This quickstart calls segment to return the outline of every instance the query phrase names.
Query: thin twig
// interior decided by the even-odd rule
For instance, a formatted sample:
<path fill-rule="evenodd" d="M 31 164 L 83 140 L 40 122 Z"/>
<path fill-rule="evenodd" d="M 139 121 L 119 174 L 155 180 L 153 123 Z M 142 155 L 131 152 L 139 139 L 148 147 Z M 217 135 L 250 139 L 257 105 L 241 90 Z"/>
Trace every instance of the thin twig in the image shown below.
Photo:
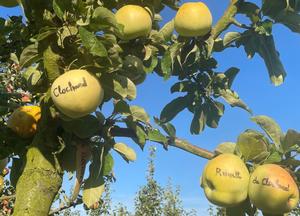
<path fill-rule="evenodd" d="M 69 203 L 61 206 L 57 208 L 52 210 L 49 212 L 49 216 L 53 216 L 57 213 L 59 213 L 59 212 L 69 208 L 72 207 L 74 207 L 83 203 L 81 199 L 77 199 L 77 201 L 75 202 Z"/>

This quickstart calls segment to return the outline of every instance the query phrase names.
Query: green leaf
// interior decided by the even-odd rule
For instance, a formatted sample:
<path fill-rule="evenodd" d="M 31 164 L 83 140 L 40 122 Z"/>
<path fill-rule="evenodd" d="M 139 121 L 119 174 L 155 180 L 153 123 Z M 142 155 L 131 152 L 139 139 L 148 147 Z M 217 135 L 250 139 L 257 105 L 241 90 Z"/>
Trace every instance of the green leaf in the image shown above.
<path fill-rule="evenodd" d="M 92 17 L 91 24 L 92 28 L 96 30 L 97 31 L 107 28 L 113 27 L 117 29 L 118 29 L 118 25 L 114 14 L 111 11 L 104 7 L 97 7 L 94 11 Z"/>
<path fill-rule="evenodd" d="M 22 52 L 20 56 L 20 67 L 22 68 L 30 66 L 34 63 L 41 59 L 41 57 L 38 52 L 38 49 L 37 44 L 32 44 L 28 46 L 22 51 Z"/>
<path fill-rule="evenodd" d="M 91 208 L 95 203 L 99 202 L 100 198 L 103 193 L 105 189 L 105 185 L 104 180 L 102 176 L 98 178 L 92 178 L 91 176 L 85 181 L 82 198 L 84 204 L 89 208 Z"/>
<path fill-rule="evenodd" d="M 275 86 L 279 86 L 283 83 L 286 76 L 286 72 L 282 63 L 279 57 L 279 54 L 276 49 L 274 40 L 273 36 L 268 33 L 268 30 L 265 30 L 265 33 L 262 33 L 251 30 L 248 30 L 243 33 L 243 37 L 236 43 L 244 45 L 245 50 L 249 58 L 253 57 L 255 53 L 258 53 L 263 59 L 268 70 L 269 76 L 271 81 Z M 268 22 L 265 23 L 268 25 Z"/>
<path fill-rule="evenodd" d="M 42 28 L 41 28 L 38 35 L 37 36 L 36 40 L 39 41 L 41 41 L 54 34 L 57 33 L 57 29 L 58 31 L 57 27 L 51 27 L 47 26 Z"/>
<path fill-rule="evenodd" d="M 257 212 L 257 210 L 255 206 L 252 206 L 250 201 L 248 197 L 247 199 L 237 205 L 233 207 L 227 207 L 226 210 L 226 216 L 247 216 L 245 215 L 254 216 Z"/>
<path fill-rule="evenodd" d="M 282 12 L 278 14 L 275 18 L 276 22 L 282 23 L 283 24 L 287 27 L 292 31 L 298 33 L 300 33 L 300 14 L 289 11 L 282 11 Z"/>
<path fill-rule="evenodd" d="M 143 66 L 145 74 L 146 73 L 152 73 L 158 64 L 158 60 L 157 56 L 151 56 L 151 58 L 149 60 L 145 61 Z"/>
<path fill-rule="evenodd" d="M 225 47 L 229 45 L 240 38 L 241 37 L 241 33 L 237 32 L 229 32 L 225 34 L 223 41 L 223 46 Z"/>
<path fill-rule="evenodd" d="M 176 137 L 176 129 L 172 124 L 168 122 L 169 123 L 162 124 L 161 126 L 166 133 L 171 137 Z"/>
<path fill-rule="evenodd" d="M 300 133 L 294 130 L 290 129 L 289 129 L 286 134 L 283 140 L 282 145 L 283 150 L 285 151 L 290 150 L 288 149 L 295 145 L 300 145 Z"/>
<path fill-rule="evenodd" d="M 134 121 L 138 120 L 145 123 L 150 123 L 150 119 L 149 116 L 144 109 L 144 108 L 137 106 L 130 106 L 130 108 L 131 116 L 132 116 Z"/>
<path fill-rule="evenodd" d="M 252 114 L 252 112 L 250 108 L 240 99 L 236 92 L 233 91 L 229 89 L 225 89 L 227 90 L 222 90 L 220 93 L 223 99 L 229 104 L 233 107 L 239 107 L 247 111 L 251 114 Z"/>
<path fill-rule="evenodd" d="M 264 14 L 270 17 L 276 21 L 276 22 L 281 23 L 288 27 L 288 28 L 294 32 L 300 33 L 300 24 L 299 17 L 300 19 L 299 10 L 299 2 L 298 0 L 290 1 L 280 0 L 276 1 L 268 0 L 264 0 L 263 2 L 262 11 Z"/>
<path fill-rule="evenodd" d="M 37 85 L 37 84 L 40 80 L 42 76 L 42 72 L 36 68 L 40 67 L 39 66 L 39 64 L 34 65 L 36 66 L 31 66 L 26 69 L 26 70 L 22 75 L 25 79 L 29 85 L 29 86 L 33 86 Z"/>
<path fill-rule="evenodd" d="M 164 79 L 166 80 L 170 78 L 172 74 L 173 67 L 175 60 L 175 58 L 179 57 L 180 51 L 181 47 L 182 49 L 183 43 L 174 43 L 174 44 L 170 46 L 168 50 L 167 50 L 162 58 L 161 63 L 161 67 L 163 74 Z"/>
<path fill-rule="evenodd" d="M 250 20 L 254 23 L 257 23 L 260 19 L 260 8 L 255 4 L 251 2 L 244 2 L 244 1 L 239 3 L 238 12 L 238 13 L 243 14 L 244 14 L 251 19 Z"/>
<path fill-rule="evenodd" d="M 166 137 L 157 129 L 152 129 L 148 130 L 148 140 L 156 142 L 161 143 L 167 144 L 168 141 L 167 137 Z"/>
<path fill-rule="evenodd" d="M 103 125 L 104 124 L 106 119 L 103 113 L 98 111 L 96 111 L 95 114 L 97 119 L 99 123 L 99 125 Z"/>
<path fill-rule="evenodd" d="M 169 41 L 170 40 L 174 30 L 174 19 L 173 19 L 167 23 L 160 29 L 159 33 L 162 34 L 165 40 L 165 41 Z"/>
<path fill-rule="evenodd" d="M 250 160 L 253 161 L 258 161 L 258 162 L 266 158 L 266 155 L 268 155 L 268 151 L 269 145 L 268 141 L 264 136 L 264 135 L 258 132 L 252 130 L 248 130 L 243 133 L 239 135 L 237 142 L 237 147 L 239 151 L 242 154 L 246 161 Z"/>
<path fill-rule="evenodd" d="M 261 115 L 259 116 L 255 116 L 251 118 L 251 120 L 260 126 L 266 133 L 269 137 L 274 143 L 278 151 L 282 149 L 281 144 L 281 138 L 284 136 L 280 127 L 273 119 L 267 116 Z"/>
<path fill-rule="evenodd" d="M 107 176 L 111 174 L 114 164 L 114 160 L 111 154 L 109 153 L 107 153 L 104 158 L 103 162 L 102 173 L 103 176 Z"/>
<path fill-rule="evenodd" d="M 296 167 L 294 168 L 298 168 L 300 165 L 300 161 L 294 158 L 290 157 L 282 161 L 280 161 L 282 165 L 285 165 L 290 167 L 291 166 Z"/>
<path fill-rule="evenodd" d="M 62 20 L 63 20 L 63 18 L 64 14 L 67 9 L 66 1 L 54 0 L 53 1 L 53 9 L 56 15 Z"/>
<path fill-rule="evenodd" d="M 87 30 L 83 27 L 79 27 L 79 34 L 83 44 L 83 46 L 87 48 L 92 55 L 102 57 L 107 57 L 108 54 L 106 49 L 105 47 L 100 40 L 98 40 L 95 34 Z"/>
<path fill-rule="evenodd" d="M 243 208 L 237 207 L 227 207 L 226 210 L 226 216 L 238 216 L 236 215 L 242 216 L 246 216 L 245 210 Z"/>
<path fill-rule="evenodd" d="M 145 144 L 148 137 L 146 132 L 145 131 L 143 126 L 137 122 L 134 122 L 132 118 L 127 118 L 125 122 L 126 122 L 127 127 L 131 129 L 135 132 L 136 136 L 137 137 L 132 137 L 132 140 L 139 145 L 142 150 L 143 150 Z"/>
<path fill-rule="evenodd" d="M 76 119 L 69 121 L 63 121 L 62 124 L 63 128 L 68 131 L 73 133 L 74 134 L 78 137 L 83 139 L 92 137 L 92 136 L 96 134 L 100 127 L 100 125 L 96 117 L 91 115 L 89 115 L 78 119 Z M 88 124 L 88 128 L 87 126 Z"/>
<path fill-rule="evenodd" d="M 56 78 L 60 76 L 61 73 L 63 73 L 63 66 L 62 68 L 63 62 L 62 58 L 57 52 L 57 47 L 52 43 L 44 50 L 43 55 L 43 62 L 47 73 L 47 77 L 50 82 L 53 82 Z"/>
<path fill-rule="evenodd" d="M 218 124 L 220 119 L 224 113 L 225 106 L 221 103 L 216 101 L 210 101 L 202 105 L 203 112 L 204 112 L 206 125 L 212 128 L 217 128 Z M 203 119 L 204 117 L 204 116 L 202 117 Z M 205 119 L 201 120 L 204 121 L 204 120 Z"/>
<path fill-rule="evenodd" d="M 128 103 L 122 100 L 118 100 L 120 101 L 116 101 L 118 102 L 114 104 L 114 109 L 113 113 L 118 113 L 123 114 L 127 116 L 129 115 L 131 111 L 130 110 L 130 106 L 127 104 Z"/>
<path fill-rule="evenodd" d="M 181 81 L 183 82 L 178 82 L 174 84 L 171 88 L 171 93 L 178 92 L 187 92 L 191 90 L 192 88 L 193 86 L 194 88 L 194 83 L 190 81 Z"/>
<path fill-rule="evenodd" d="M 136 98 L 136 87 L 134 83 L 131 80 L 124 76 L 120 75 L 115 75 L 113 78 L 113 89 L 115 93 L 119 95 L 122 99 L 129 98 L 127 99 L 132 100 Z"/>
<path fill-rule="evenodd" d="M 273 37 L 274 36 L 263 36 L 265 37 L 261 37 L 258 43 L 258 51 L 259 55 L 263 58 L 268 70 L 269 75 L 272 82 L 275 86 L 279 86 L 283 83 L 286 76 L 286 72 L 282 63 L 279 57 L 279 55 L 275 47 L 275 43 Z"/>
<path fill-rule="evenodd" d="M 171 55 L 169 50 L 167 50 L 164 55 L 161 61 L 161 67 L 163 74 L 164 80 L 166 80 L 170 78 L 171 77 L 172 65 L 172 60 Z"/>
<path fill-rule="evenodd" d="M 219 144 L 214 151 L 219 154 L 222 153 L 234 153 L 236 148 L 236 143 L 230 142 L 225 142 L 220 144 Z"/>
<path fill-rule="evenodd" d="M 277 163 L 281 162 L 282 158 L 281 154 L 280 153 L 275 151 L 276 152 L 272 152 L 268 158 L 264 161 L 264 164 Z"/>
<path fill-rule="evenodd" d="M 199 134 L 204 130 L 206 123 L 206 115 L 203 109 L 201 107 L 197 109 L 196 108 L 192 122 L 190 126 L 190 130 L 191 134 Z"/>
<path fill-rule="evenodd" d="M 63 48 L 64 48 L 64 41 L 67 37 L 74 36 L 78 33 L 78 31 L 77 27 L 73 26 L 62 26 L 64 27 L 60 28 L 57 34 L 58 36 L 58 42 L 57 40 L 58 46 L 59 46 Z"/>
<path fill-rule="evenodd" d="M 10 182 L 13 187 L 16 187 L 18 180 L 22 173 L 24 168 L 24 161 L 22 159 L 18 158 L 13 158 L 12 161 L 12 166 L 11 166 L 9 178 L 10 178 Z"/>
<path fill-rule="evenodd" d="M 130 148 L 130 147 L 123 143 L 117 143 L 115 144 L 114 144 L 113 148 L 116 152 L 120 154 L 126 162 L 133 161 L 137 160 L 136 159 L 136 154 L 134 150 L 135 149 Z"/>
<path fill-rule="evenodd" d="M 186 96 L 182 97 L 179 97 L 173 100 L 164 107 L 160 115 L 160 121 L 164 123 L 171 121 L 178 113 L 184 110 L 187 106 L 188 101 Z"/>
<path fill-rule="evenodd" d="M 10 60 L 17 64 L 19 64 L 19 61 L 17 55 L 14 53 L 10 53 Z"/>
<path fill-rule="evenodd" d="M 239 73 L 240 69 L 236 68 L 237 67 L 232 67 L 230 68 L 224 72 L 225 75 L 228 80 L 228 88 L 232 88 L 231 87 L 235 78 L 238 73 Z"/>

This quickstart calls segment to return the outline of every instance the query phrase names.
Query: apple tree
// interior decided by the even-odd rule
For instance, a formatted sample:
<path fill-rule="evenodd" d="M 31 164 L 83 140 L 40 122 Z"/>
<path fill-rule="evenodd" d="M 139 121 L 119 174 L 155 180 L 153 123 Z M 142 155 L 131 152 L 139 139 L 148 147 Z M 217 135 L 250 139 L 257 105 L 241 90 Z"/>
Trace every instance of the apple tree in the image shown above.
<path fill-rule="evenodd" d="M 127 144 L 116 142 L 117 137 L 128 137 L 143 149 L 148 141 L 158 142 L 164 148 L 175 147 L 217 163 L 217 168 L 205 170 L 202 180 L 203 187 L 219 191 L 218 181 L 224 181 L 210 175 L 226 177 L 227 201 L 223 203 L 224 195 L 205 194 L 211 202 L 225 207 L 228 215 L 254 215 L 258 208 L 266 214 L 284 214 L 297 206 L 299 195 L 297 185 L 299 176 L 297 155 L 299 150 L 300 134 L 292 129 L 283 133 L 275 121 L 266 116 L 255 116 L 250 119 L 257 123 L 265 133 L 249 129 L 238 137 L 236 143 L 222 143 L 214 152 L 204 149 L 176 136 L 176 127 L 170 123 L 177 114 L 186 109 L 193 115 L 189 133 L 197 135 L 204 131 L 205 127 L 216 128 L 225 110 L 224 101 L 233 107 L 238 107 L 252 114 L 251 110 L 231 87 L 240 69 L 233 66 L 221 72 L 217 69 L 220 64 L 214 56 L 215 52 L 222 52 L 230 47 L 240 48 L 250 59 L 256 54 L 262 58 L 271 81 L 276 87 L 284 82 L 286 72 L 279 56 L 272 33 L 272 25 L 282 24 L 295 33 L 300 33 L 300 2 L 296 0 L 263 0 L 259 3 L 243 0 L 230 0 L 223 16 L 212 25 L 212 14 L 204 2 L 185 3 L 175 0 L 0 0 L 0 5 L 7 7 L 22 6 L 23 15 L 0 19 L 0 150 L 0 159 L 10 158 L 12 162 L 10 180 L 16 188 L 14 216 L 41 216 L 51 214 L 74 205 L 83 203 L 88 208 L 97 208 L 106 181 L 114 178 L 112 171 L 114 162 L 110 151 L 116 151 L 127 161 L 135 161 L 136 153 Z M 136 86 L 142 84 L 151 72 L 165 80 L 172 78 L 176 81 L 170 90 L 183 95 L 170 101 L 162 110 L 159 117 L 151 118 L 143 108 L 133 103 L 137 93 Z M 76 171 L 76 183 L 73 193 L 59 209 L 50 209 L 60 190 L 64 173 Z M 251 178 L 245 183 L 243 196 L 229 189 L 235 180 L 241 178 Z M 173 9 L 174 17 L 161 27 L 161 13 L 166 8 Z M 229 158 L 220 163 L 218 158 L 223 152 L 239 159 L 233 164 Z M 102 107 L 110 104 L 113 108 L 107 117 L 101 111 Z M 88 179 L 83 179 L 88 160 L 90 162 Z M 258 183 L 263 189 L 254 188 L 248 192 L 252 182 Z M 246 23 L 240 22 L 236 15 L 244 16 Z M 277 193 L 278 200 L 271 200 L 271 193 Z M 248 171 L 239 173 L 239 166 Z M 270 163 L 277 168 L 264 167 Z M 268 197 L 267 202 L 259 197 Z M 230 31 L 232 26 L 239 30 Z M 266 169 L 259 172 L 255 168 Z M 231 167 L 221 167 L 227 164 Z"/>

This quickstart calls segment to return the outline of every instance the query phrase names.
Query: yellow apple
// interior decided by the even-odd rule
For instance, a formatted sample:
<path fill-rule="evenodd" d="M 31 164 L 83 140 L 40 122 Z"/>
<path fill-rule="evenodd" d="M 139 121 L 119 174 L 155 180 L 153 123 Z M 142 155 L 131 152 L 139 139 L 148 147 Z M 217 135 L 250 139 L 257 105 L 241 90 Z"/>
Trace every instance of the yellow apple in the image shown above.
<path fill-rule="evenodd" d="M 51 97 L 53 101 L 55 106 L 64 114 L 69 117 L 74 119 L 82 117 L 90 113 L 95 111 L 102 102 L 104 95 L 102 87 L 97 78 L 85 70 L 72 70 L 63 74 L 56 79 L 53 83 L 51 89 Z"/>
<path fill-rule="evenodd" d="M 256 168 L 251 175 L 250 179 L 249 188 L 249 197 L 251 202 L 259 209 L 266 213 L 273 214 L 281 214 L 286 213 L 290 211 L 297 206 L 299 199 L 299 194 L 298 187 L 291 175 L 284 169 L 278 165 L 272 164 L 264 164 Z"/>
<path fill-rule="evenodd" d="M 7 122 L 7 126 L 13 131 L 21 137 L 24 138 L 29 138 L 33 136 L 36 132 L 37 128 L 37 124 L 41 117 L 41 108 L 38 106 L 22 106 L 15 110 L 9 118 Z"/>
<path fill-rule="evenodd" d="M 233 154 L 229 153 L 224 153 L 214 158 L 208 162 L 203 171 L 201 179 L 201 185 L 208 200 L 214 204 L 224 207 L 232 207 L 241 203 L 247 198 L 249 179 L 250 176 L 247 168 L 243 161 L 237 156 Z"/>
<path fill-rule="evenodd" d="M 189 3 L 184 3 L 179 9 L 175 17 L 174 23 L 175 29 L 179 34 L 181 36 L 190 37 L 203 36 L 210 32 L 212 24 L 212 17 L 211 13 L 209 9 L 204 3 L 200 2 L 187 2 Z"/>
<path fill-rule="evenodd" d="M 115 15 L 116 21 L 120 24 L 124 26 L 123 33 L 123 35 L 120 35 L 120 38 L 126 40 L 134 39 L 138 37 L 147 36 L 150 32 L 152 28 L 152 19 L 150 13 L 144 8 L 140 6 L 136 5 L 125 5 L 118 10 Z"/>
<path fill-rule="evenodd" d="M 0 196 L 3 191 L 4 187 L 4 177 L 0 175 Z"/>

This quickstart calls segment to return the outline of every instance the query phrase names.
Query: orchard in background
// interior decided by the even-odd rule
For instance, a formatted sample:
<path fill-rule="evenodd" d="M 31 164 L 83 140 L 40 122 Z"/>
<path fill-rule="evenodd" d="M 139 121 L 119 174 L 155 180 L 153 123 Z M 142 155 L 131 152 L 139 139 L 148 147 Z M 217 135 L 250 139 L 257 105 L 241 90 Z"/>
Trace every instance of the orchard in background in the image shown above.
<path fill-rule="evenodd" d="M 115 151 L 128 162 L 136 160 L 136 153 L 128 144 L 115 142 L 115 137 L 129 137 L 143 149 L 147 141 L 159 142 L 166 150 L 170 147 L 176 147 L 209 160 L 201 178 L 201 184 L 207 197 L 212 203 L 226 208 L 226 215 L 255 215 L 259 209 L 266 215 L 282 215 L 297 207 L 299 199 L 299 161 L 297 157 L 300 147 L 300 133 L 291 129 L 284 133 L 276 122 L 267 116 L 254 116 L 250 119 L 257 123 L 265 133 L 249 129 L 239 136 L 236 143 L 223 143 L 213 152 L 194 145 L 176 136 L 176 127 L 170 123 L 181 111 L 187 109 L 193 116 L 189 133 L 197 135 L 204 131 L 205 127 L 216 128 L 225 110 L 222 100 L 234 107 L 239 107 L 252 114 L 251 110 L 231 87 L 240 69 L 232 67 L 223 72 L 218 71 L 217 65 L 223 64 L 214 58 L 214 53 L 221 52 L 231 47 L 243 48 L 249 58 L 257 54 L 263 59 L 271 81 L 276 87 L 284 82 L 286 73 L 279 57 L 272 34 L 272 25 L 283 24 L 293 32 L 300 33 L 300 0 L 262 0 L 260 5 L 244 0 L 230 0 L 222 17 L 212 26 L 213 14 L 203 2 L 183 3 L 176 0 L 24 0 L 13 1 L 0 0 L 0 5 L 6 7 L 21 6 L 25 15 L 6 19 L 0 18 L 0 116 L 0 170 L 6 166 L 8 157 L 12 162 L 10 181 L 16 189 L 13 216 L 41 216 L 55 213 L 72 206 L 82 204 L 91 209 L 98 208 L 105 182 L 115 178 L 113 174 L 114 161 L 110 152 Z M 158 117 L 151 118 L 141 106 L 133 105 L 137 92 L 136 85 L 142 84 L 149 73 L 155 73 L 166 81 L 172 77 L 177 80 L 171 88 L 171 93 L 179 92 L 183 95 L 176 98 L 165 106 Z M 62 186 L 63 176 L 66 171 L 76 172 L 76 183 L 71 197 L 66 197 L 58 209 L 50 209 Z M 160 13 L 166 6 L 174 10 L 174 18 L 161 27 L 159 23 L 163 18 Z M 114 104 L 110 116 L 105 116 L 100 110 L 107 104 Z M 83 180 L 86 165 L 90 160 L 89 177 Z M 237 14 L 247 18 L 247 23 L 241 23 L 236 18 Z M 233 32 L 229 30 L 233 26 L 238 30 Z"/>

